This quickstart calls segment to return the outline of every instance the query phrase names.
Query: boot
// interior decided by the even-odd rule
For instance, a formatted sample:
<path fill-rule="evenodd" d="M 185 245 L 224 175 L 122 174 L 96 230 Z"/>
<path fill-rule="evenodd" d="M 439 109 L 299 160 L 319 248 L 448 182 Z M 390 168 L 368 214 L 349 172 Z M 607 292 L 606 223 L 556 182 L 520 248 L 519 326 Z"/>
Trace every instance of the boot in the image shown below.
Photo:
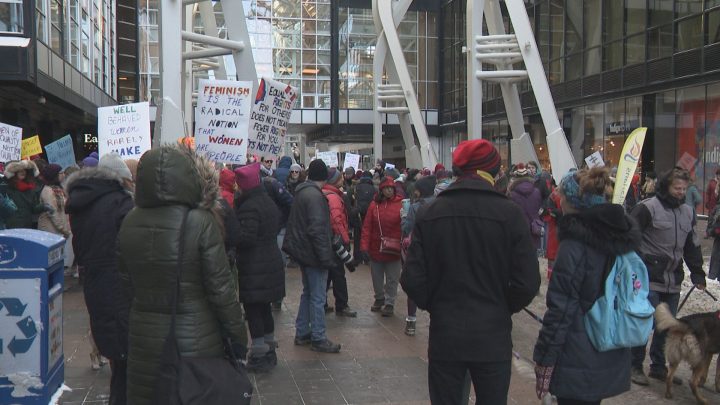
<path fill-rule="evenodd" d="M 406 321 L 405 334 L 408 336 L 414 336 L 416 332 L 416 321 L 412 320 L 408 320 Z"/>
<path fill-rule="evenodd" d="M 264 373 L 270 371 L 273 367 L 271 358 L 265 353 L 264 355 L 260 356 L 251 355 L 247 362 L 246 368 L 248 372 L 257 373 Z"/>
<path fill-rule="evenodd" d="M 382 308 L 384 304 L 384 300 L 375 300 L 372 306 L 371 307 L 371 312 L 379 312 Z"/>

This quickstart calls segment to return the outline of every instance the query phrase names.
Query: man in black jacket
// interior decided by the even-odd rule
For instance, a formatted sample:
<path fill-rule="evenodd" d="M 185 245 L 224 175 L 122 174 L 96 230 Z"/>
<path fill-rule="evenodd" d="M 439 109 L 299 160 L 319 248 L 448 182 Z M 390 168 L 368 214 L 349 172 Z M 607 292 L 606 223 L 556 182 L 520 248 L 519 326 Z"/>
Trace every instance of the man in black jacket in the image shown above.
<path fill-rule="evenodd" d="M 412 235 L 412 241 L 401 279 L 402 287 L 419 308 L 428 310 L 431 316 L 429 346 L 429 387 L 431 402 L 435 404 L 461 404 L 465 372 L 470 373 L 477 396 L 488 404 L 506 404 L 510 380 L 512 347 L 511 334 L 512 324 L 511 315 L 529 304 L 539 289 L 540 279 L 537 257 L 525 217 L 520 207 L 493 189 L 493 180 L 500 167 L 500 156 L 492 144 L 485 140 L 473 140 L 460 143 L 453 154 L 453 163 L 462 173 L 454 183 L 438 196 L 434 202 L 419 211 Z"/>
<path fill-rule="evenodd" d="M 340 351 L 340 345 L 332 342 L 326 337 L 324 305 L 327 297 L 326 286 L 329 269 L 337 266 L 331 240 L 332 236 L 329 207 L 326 199 L 321 190 L 328 177 L 327 167 L 321 159 L 315 159 L 308 167 L 308 180 L 297 187 L 294 202 L 289 215 L 283 249 L 286 253 L 301 266 L 303 290 L 296 320 L 296 328 L 295 345 L 311 344 L 311 349 L 319 352 L 336 353 Z"/>

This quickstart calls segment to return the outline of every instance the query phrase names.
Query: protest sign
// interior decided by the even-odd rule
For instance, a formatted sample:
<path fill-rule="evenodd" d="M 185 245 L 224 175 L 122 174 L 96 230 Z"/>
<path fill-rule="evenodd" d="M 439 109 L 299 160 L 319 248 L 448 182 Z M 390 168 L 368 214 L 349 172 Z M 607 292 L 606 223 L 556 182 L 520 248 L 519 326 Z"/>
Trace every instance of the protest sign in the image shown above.
<path fill-rule="evenodd" d="M 272 160 L 277 160 L 284 146 L 286 133 L 292 111 L 292 107 L 297 96 L 297 89 L 293 87 L 271 79 L 263 78 L 260 83 L 251 112 L 249 126 L 248 153 Z"/>
<path fill-rule="evenodd" d="M 195 112 L 195 139 L 196 151 L 214 161 L 232 164 L 243 164 L 247 163 L 248 135 L 248 126 L 252 99 L 251 94 L 253 85 L 250 81 L 207 80 L 203 79 L 199 82 L 197 106 Z"/>
<path fill-rule="evenodd" d="M 680 167 L 688 171 L 692 171 L 693 170 L 698 159 L 694 157 L 687 152 L 684 152 L 684 153 L 681 157 L 676 164 L 677 167 Z"/>
<path fill-rule="evenodd" d="M 71 135 L 67 135 L 45 146 L 45 151 L 48 158 L 48 162 L 60 165 L 64 169 L 65 169 L 76 164 L 73 145 L 73 141 Z"/>
<path fill-rule="evenodd" d="M 329 151 L 323 152 L 316 152 L 316 158 L 321 160 L 325 163 L 327 167 L 338 167 L 339 164 L 337 152 Z"/>
<path fill-rule="evenodd" d="M 395 169 L 395 165 L 390 163 L 386 163 L 385 166 L 385 170 L 391 169 Z"/>
<path fill-rule="evenodd" d="M 601 155 L 599 151 L 597 151 L 585 158 L 585 161 L 589 169 L 590 168 L 599 167 L 603 167 L 605 166 L 602 155 Z"/>
<path fill-rule="evenodd" d="M 647 129 L 646 127 L 640 127 L 633 131 L 626 140 L 621 153 L 621 160 L 617 171 L 613 196 L 612 201 L 613 204 L 623 204 L 630 186 L 631 181 L 639 162 L 640 157 L 644 142 Z"/>
<path fill-rule="evenodd" d="M 35 136 L 22 140 L 21 149 L 21 159 L 29 158 L 29 157 L 41 154 L 42 150 L 41 144 L 38 135 L 33 135 Z"/>
<path fill-rule="evenodd" d="M 360 169 L 360 160 L 361 156 L 357 154 L 350 153 L 346 153 L 344 162 L 344 166 L 343 169 L 345 169 L 349 167 L 353 167 L 356 171 Z"/>
<path fill-rule="evenodd" d="M 131 159 L 139 159 L 145 152 L 151 148 L 149 111 L 149 102 L 138 103 L 98 108 L 98 149 L 101 157 L 110 152 L 117 152 L 123 160 Z"/>
<path fill-rule="evenodd" d="M 15 160 L 19 160 L 21 157 L 21 151 L 22 129 L 8 124 L 0 123 L 0 162 L 4 163 Z"/>

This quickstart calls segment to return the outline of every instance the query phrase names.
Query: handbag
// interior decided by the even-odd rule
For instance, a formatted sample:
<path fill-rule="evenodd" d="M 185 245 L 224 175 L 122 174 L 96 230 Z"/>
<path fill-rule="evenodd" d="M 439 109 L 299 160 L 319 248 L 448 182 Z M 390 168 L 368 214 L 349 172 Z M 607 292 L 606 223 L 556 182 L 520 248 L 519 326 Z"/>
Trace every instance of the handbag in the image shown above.
<path fill-rule="evenodd" d="M 181 266 L 184 250 L 184 243 L 182 239 L 189 210 L 185 213 L 180 230 L 181 240 L 177 265 L 177 283 L 173 292 L 171 325 L 160 358 L 158 378 L 156 385 L 154 403 L 162 405 L 198 405 L 221 404 L 236 404 L 249 405 L 252 397 L 253 388 L 244 368 L 235 356 L 232 350 L 226 350 L 231 358 L 217 357 L 182 357 L 180 353 L 175 332 L 177 305 L 181 279 Z"/>
<path fill-rule="evenodd" d="M 382 232 L 381 223 L 379 215 L 379 208 L 376 204 L 376 212 L 378 221 L 378 225 L 380 233 L 380 245 L 379 252 L 385 254 L 401 256 L 401 242 L 399 238 L 395 238 L 385 237 Z"/>

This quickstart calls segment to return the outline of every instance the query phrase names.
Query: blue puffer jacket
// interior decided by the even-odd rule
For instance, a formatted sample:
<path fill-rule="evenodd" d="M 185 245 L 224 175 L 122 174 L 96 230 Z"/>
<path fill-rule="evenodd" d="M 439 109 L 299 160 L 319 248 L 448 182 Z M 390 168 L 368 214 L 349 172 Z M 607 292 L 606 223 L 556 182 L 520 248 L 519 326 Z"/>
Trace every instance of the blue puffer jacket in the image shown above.
<path fill-rule="evenodd" d="M 279 161 L 276 169 L 273 174 L 280 184 L 282 185 L 286 184 L 286 181 L 289 175 L 289 171 L 291 166 L 294 162 L 290 156 L 283 156 Z"/>

